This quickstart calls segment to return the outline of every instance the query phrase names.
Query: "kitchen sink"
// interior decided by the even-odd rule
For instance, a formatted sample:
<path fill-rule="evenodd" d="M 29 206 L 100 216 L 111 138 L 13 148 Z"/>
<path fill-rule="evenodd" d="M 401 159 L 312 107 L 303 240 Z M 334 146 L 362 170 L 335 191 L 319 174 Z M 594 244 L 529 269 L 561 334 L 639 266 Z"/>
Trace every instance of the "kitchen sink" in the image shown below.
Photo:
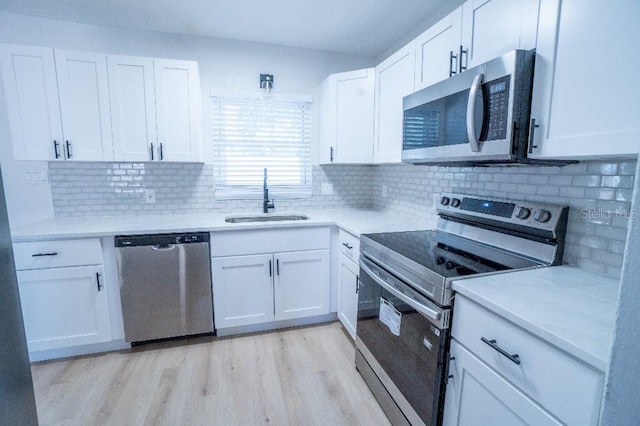
<path fill-rule="evenodd" d="M 230 216 L 225 218 L 225 222 L 232 223 L 264 222 L 281 221 L 289 221 L 306 220 L 310 218 L 306 215 L 296 214 L 281 215 L 267 214 L 261 214 L 263 215 L 239 216 Z"/>

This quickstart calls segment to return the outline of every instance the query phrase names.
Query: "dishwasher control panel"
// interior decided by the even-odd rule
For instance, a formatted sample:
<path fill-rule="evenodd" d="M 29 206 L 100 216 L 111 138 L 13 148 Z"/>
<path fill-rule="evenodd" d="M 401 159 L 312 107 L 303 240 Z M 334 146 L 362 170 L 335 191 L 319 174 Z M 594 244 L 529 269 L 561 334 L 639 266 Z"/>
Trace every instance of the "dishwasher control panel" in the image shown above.
<path fill-rule="evenodd" d="M 115 247 L 132 247 L 150 245 L 188 244 L 193 243 L 209 243 L 210 234 L 206 232 L 196 232 L 194 233 L 183 233 L 161 234 L 138 235 L 120 236 L 115 236 Z"/>

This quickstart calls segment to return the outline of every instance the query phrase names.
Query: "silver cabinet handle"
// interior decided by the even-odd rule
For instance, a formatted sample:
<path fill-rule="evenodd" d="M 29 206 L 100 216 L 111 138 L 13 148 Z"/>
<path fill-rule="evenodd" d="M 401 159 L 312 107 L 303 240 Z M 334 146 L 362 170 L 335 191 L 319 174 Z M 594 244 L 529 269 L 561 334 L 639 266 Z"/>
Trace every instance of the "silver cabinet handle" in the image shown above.
<path fill-rule="evenodd" d="M 72 157 L 71 148 L 71 144 L 68 140 L 64 142 L 66 143 L 65 144 L 66 148 L 67 159 L 71 159 Z"/>
<path fill-rule="evenodd" d="M 497 341 L 494 339 L 490 340 L 484 337 L 481 337 L 481 341 L 485 343 L 491 347 L 502 355 L 506 357 L 513 362 L 518 365 L 522 364 L 521 363 L 520 359 L 518 354 L 510 354 L 505 350 L 501 348 L 497 345 Z"/>
<path fill-rule="evenodd" d="M 97 287 L 98 292 L 100 292 L 103 286 L 102 285 L 100 281 L 100 273 L 96 273 L 96 277 Z"/>
<path fill-rule="evenodd" d="M 346 248 L 350 250 L 354 247 L 352 246 L 345 242 L 346 243 L 342 243 L 342 245 L 346 247 Z"/>
<path fill-rule="evenodd" d="M 529 148 L 528 153 L 532 155 L 534 148 L 538 148 L 538 146 L 534 145 L 534 141 L 535 129 L 540 127 L 540 125 L 536 123 L 536 119 L 532 117 L 530 125 L 529 140 Z"/>
<path fill-rule="evenodd" d="M 461 73 L 466 70 L 467 70 L 468 58 L 468 49 L 463 49 L 463 45 L 460 45 L 459 52 L 458 60 L 459 64 L 459 72 Z M 462 65 L 462 57 L 463 53 L 465 56 L 465 66 Z"/>
<path fill-rule="evenodd" d="M 59 142 L 56 140 L 53 141 L 54 147 L 54 151 L 55 159 L 59 159 L 60 158 L 60 154 L 58 149 L 59 147 Z"/>
<path fill-rule="evenodd" d="M 152 143 L 150 143 L 150 151 L 151 161 L 154 161 L 154 144 Z"/>
<path fill-rule="evenodd" d="M 454 69 L 453 63 L 454 57 L 456 60 L 456 62 L 460 62 L 458 60 L 458 56 L 453 54 L 455 53 L 452 51 L 450 51 L 450 62 L 449 77 L 453 76 L 454 75 L 457 73 L 455 69 L 457 68 L 457 65 Z"/>
<path fill-rule="evenodd" d="M 480 146 L 475 129 L 475 101 L 479 90 L 484 78 L 484 74 L 477 74 L 474 78 L 470 91 L 467 106 L 467 115 L 466 119 L 468 139 L 472 152 L 480 152 Z"/>
<path fill-rule="evenodd" d="M 41 257 L 52 256 L 56 256 L 59 254 L 56 252 L 50 252 L 48 253 L 40 253 L 32 254 L 32 257 Z"/>
<path fill-rule="evenodd" d="M 435 321 L 440 321 L 442 314 L 438 312 L 410 297 L 393 287 L 380 278 L 360 259 L 360 267 L 379 285 L 392 294 L 412 307 L 412 308 Z"/>

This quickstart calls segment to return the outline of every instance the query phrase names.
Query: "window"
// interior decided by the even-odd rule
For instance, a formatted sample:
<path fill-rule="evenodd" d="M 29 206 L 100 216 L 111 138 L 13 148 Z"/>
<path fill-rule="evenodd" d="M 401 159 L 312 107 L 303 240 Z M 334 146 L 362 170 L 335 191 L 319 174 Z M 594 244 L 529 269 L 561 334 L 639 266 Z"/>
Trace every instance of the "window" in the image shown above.
<path fill-rule="evenodd" d="M 251 199 L 262 198 L 264 169 L 268 170 L 269 197 L 290 198 L 311 197 L 311 167 L 310 150 L 311 128 L 311 102 L 279 98 L 274 95 L 272 98 L 217 96 L 213 97 L 214 186 L 216 199 Z"/>

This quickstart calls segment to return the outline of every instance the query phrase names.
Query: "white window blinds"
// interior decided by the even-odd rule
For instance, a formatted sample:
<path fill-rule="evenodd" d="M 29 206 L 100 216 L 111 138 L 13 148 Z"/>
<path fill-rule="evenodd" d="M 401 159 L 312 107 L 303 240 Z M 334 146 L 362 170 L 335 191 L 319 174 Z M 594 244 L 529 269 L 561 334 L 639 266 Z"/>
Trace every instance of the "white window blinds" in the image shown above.
<path fill-rule="evenodd" d="M 216 199 L 254 199 L 263 197 L 263 186 L 264 168 L 268 169 L 269 198 L 298 198 L 311 196 L 311 166 L 310 151 L 311 129 L 311 101 L 281 101 L 277 99 L 247 98 L 213 96 L 214 182 Z"/>

